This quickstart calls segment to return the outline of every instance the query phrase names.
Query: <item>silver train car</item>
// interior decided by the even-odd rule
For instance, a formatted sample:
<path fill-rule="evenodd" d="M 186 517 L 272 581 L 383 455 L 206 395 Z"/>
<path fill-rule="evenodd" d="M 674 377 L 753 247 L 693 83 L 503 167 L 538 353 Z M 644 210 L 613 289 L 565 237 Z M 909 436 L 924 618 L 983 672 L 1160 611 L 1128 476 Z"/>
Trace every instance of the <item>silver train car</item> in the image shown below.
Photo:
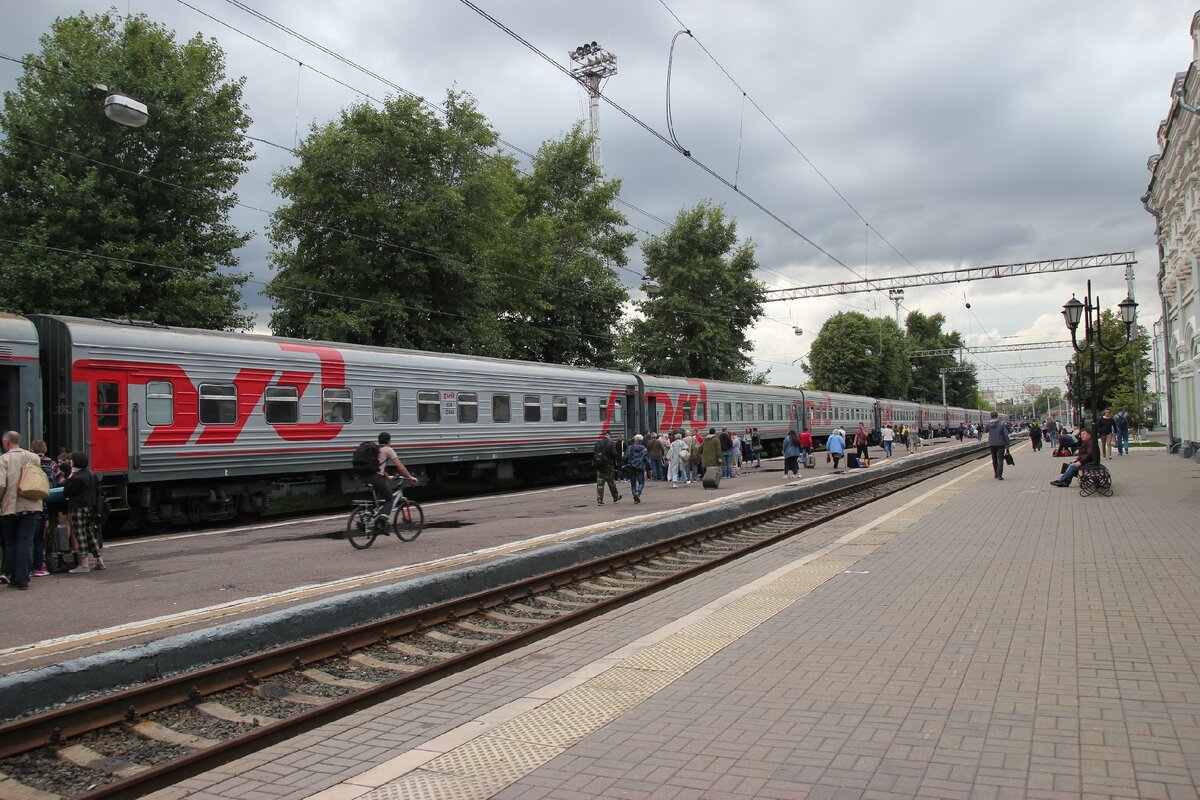
<path fill-rule="evenodd" d="M 49 315 L 0 315 L 0 427 L 19 430 L 25 440 L 46 439 L 52 455 L 62 450 L 87 450 L 113 520 L 130 518 L 145 531 L 160 531 L 177 522 L 257 517 L 271 495 L 286 486 L 341 494 L 363 488 L 348 469 L 355 446 L 387 430 L 403 461 L 425 481 L 485 483 L 550 475 L 581 478 L 590 475 L 590 452 L 603 430 L 628 439 L 637 433 L 726 427 L 736 433 L 757 427 L 767 453 L 777 453 L 788 430 L 808 429 L 820 440 L 838 426 L 852 431 L 861 420 L 876 432 L 885 420 L 897 426 L 950 413 L 940 406 L 796 389 L 326 342 Z"/>

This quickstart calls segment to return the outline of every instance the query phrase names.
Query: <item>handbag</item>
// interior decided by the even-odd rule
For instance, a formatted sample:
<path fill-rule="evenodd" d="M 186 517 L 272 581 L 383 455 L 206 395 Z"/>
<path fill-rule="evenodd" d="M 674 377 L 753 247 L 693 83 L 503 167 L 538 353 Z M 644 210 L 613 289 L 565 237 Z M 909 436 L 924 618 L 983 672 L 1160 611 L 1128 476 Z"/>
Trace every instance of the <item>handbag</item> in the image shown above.
<path fill-rule="evenodd" d="M 48 479 L 40 466 L 27 462 L 22 467 L 18 483 L 18 497 L 30 500 L 45 500 L 48 496 L 50 487 Z"/>
<path fill-rule="evenodd" d="M 1004 456 L 1004 460 L 1007 465 L 1011 466 L 1015 464 L 1015 461 L 1007 447 Z"/>

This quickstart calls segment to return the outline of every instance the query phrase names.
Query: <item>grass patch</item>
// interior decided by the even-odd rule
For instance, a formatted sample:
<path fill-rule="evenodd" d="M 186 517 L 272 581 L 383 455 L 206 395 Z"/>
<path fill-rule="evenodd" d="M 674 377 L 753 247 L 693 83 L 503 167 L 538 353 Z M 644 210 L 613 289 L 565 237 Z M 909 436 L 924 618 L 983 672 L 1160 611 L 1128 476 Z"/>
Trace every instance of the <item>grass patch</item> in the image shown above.
<path fill-rule="evenodd" d="M 1128 446 L 1132 448 L 1145 447 L 1151 448 L 1160 447 L 1166 447 L 1166 443 L 1157 441 L 1148 441 L 1144 442 L 1130 442 Z"/>

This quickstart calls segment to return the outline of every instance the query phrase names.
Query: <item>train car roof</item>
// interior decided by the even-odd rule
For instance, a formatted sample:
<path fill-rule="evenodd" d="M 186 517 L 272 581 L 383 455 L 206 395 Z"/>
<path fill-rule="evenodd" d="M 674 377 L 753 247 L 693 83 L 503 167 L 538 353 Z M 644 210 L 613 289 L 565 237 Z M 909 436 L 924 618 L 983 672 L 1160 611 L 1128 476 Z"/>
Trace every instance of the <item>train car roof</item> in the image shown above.
<path fill-rule="evenodd" d="M 694 388 L 696 383 L 702 382 L 710 389 L 725 389 L 731 391 L 760 391 L 777 395 L 782 394 L 799 395 L 803 390 L 798 388 L 763 384 L 742 384 L 723 380 L 693 379 L 677 376 L 637 373 L 647 388 L 657 388 L 680 389 Z"/>
<path fill-rule="evenodd" d="M 25 317 L 10 313 L 0 312 L 0 344 L 0 348 L 5 346 L 24 345 L 31 348 L 36 356 L 38 344 L 38 337 L 34 325 Z M 15 353 L 17 349 L 25 350 L 26 348 L 14 348 L 12 352 Z"/>
<path fill-rule="evenodd" d="M 344 353 L 354 353 L 367 362 L 387 363 L 387 359 L 402 356 L 415 362 L 428 362 L 458 369 L 464 371 L 471 369 L 482 372 L 499 371 L 504 368 L 518 368 L 547 376 L 578 379 L 582 376 L 630 384 L 636 381 L 633 373 L 605 369 L 436 352 L 358 344 L 289 338 L 240 332 L 203 330 L 126 320 L 94 319 L 52 315 L 33 315 L 54 320 L 68 328 L 73 344 L 141 352 L 159 352 L 167 356 L 174 352 L 190 351 L 199 347 L 214 354 L 268 358 L 293 357 L 293 353 L 281 351 L 278 345 L 287 344 L 333 348 Z"/>
<path fill-rule="evenodd" d="M 806 393 L 806 403 L 815 399 L 826 398 L 836 401 L 857 403 L 862 402 L 872 404 L 875 402 L 875 398 L 821 390 L 808 390 Z"/>

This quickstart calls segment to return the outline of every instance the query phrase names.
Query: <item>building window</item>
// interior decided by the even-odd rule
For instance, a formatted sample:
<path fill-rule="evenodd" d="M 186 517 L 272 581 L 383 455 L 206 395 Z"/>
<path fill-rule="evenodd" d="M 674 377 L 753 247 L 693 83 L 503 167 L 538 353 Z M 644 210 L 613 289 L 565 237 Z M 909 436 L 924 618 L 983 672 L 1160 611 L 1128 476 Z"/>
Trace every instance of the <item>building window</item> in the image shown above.
<path fill-rule="evenodd" d="M 494 423 L 509 423 L 511 420 L 511 413 L 510 396 L 505 393 L 500 395 L 493 395 L 492 400 L 492 418 Z"/>
<path fill-rule="evenodd" d="M 418 423 L 439 423 L 441 419 L 441 412 L 438 392 L 434 391 L 417 392 Z"/>
<path fill-rule="evenodd" d="M 392 389 L 374 389 L 372 395 L 372 419 L 375 424 L 396 424 L 399 420 L 399 413 L 398 390 Z"/>
<path fill-rule="evenodd" d="M 173 422 L 173 385 L 169 382 L 152 381 L 147 383 L 147 405 L 146 421 L 150 426 L 169 425 Z"/>
<path fill-rule="evenodd" d="M 458 400 L 457 414 L 459 423 L 472 424 L 478 422 L 478 398 L 476 393 L 459 393 Z"/>
<path fill-rule="evenodd" d="M 567 396 L 553 396 L 552 401 L 552 422 L 566 422 L 568 417 L 567 400 Z"/>
<path fill-rule="evenodd" d="M 264 398 L 263 410 L 266 421 L 271 424 L 290 424 L 298 422 L 298 393 L 296 387 L 277 387 L 266 387 Z"/>
<path fill-rule="evenodd" d="M 199 421 L 205 425 L 220 425 L 235 424 L 237 420 L 237 391 L 235 385 L 201 384 L 199 388 Z"/>
<path fill-rule="evenodd" d="M 540 395 L 525 395 L 523 399 L 524 407 L 524 422 L 541 422 L 541 416 Z"/>

